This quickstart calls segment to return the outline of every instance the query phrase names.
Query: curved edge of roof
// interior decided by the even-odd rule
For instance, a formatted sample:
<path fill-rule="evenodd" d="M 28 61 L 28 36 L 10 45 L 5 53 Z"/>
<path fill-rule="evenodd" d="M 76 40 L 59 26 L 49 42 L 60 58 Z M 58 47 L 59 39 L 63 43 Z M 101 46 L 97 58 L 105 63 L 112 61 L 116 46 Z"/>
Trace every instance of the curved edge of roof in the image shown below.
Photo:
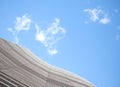
<path fill-rule="evenodd" d="M 79 82 L 84 83 L 84 82 L 88 84 L 86 85 L 89 87 L 94 87 L 96 86 L 92 84 L 92 83 L 81 77 L 80 76 L 73 73 L 64 69 L 54 66 L 50 64 L 49 64 L 41 59 L 30 51 L 28 48 L 22 47 L 22 46 L 15 43 L 13 43 L 7 40 L 5 40 L 2 38 L 0 38 L 2 40 L 6 42 L 12 46 L 14 48 L 12 49 L 16 49 L 11 45 L 16 45 L 18 47 L 22 50 L 23 50 L 25 54 L 29 54 L 33 56 L 31 58 L 33 59 L 28 61 L 30 61 L 37 66 L 40 66 L 41 68 L 41 63 L 46 69 L 46 71 L 53 73 L 60 76 L 64 77 L 68 79 L 68 77 L 71 81 L 72 80 Z M 34 59 L 34 63 L 33 61 Z"/>

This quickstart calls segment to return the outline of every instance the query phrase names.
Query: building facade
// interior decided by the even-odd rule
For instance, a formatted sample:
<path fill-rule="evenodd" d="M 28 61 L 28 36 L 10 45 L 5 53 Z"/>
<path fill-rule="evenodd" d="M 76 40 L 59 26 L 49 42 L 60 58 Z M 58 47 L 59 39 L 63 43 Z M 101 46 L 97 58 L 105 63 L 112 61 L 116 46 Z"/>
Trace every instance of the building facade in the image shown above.
<path fill-rule="evenodd" d="M 16 44 L 10 42 L 3 39 L 0 39 L 0 87 L 95 87 L 91 83 L 80 77 L 72 73 L 62 69 L 58 68 L 47 63 L 36 56 L 29 50 L 26 48 L 20 46 Z"/>

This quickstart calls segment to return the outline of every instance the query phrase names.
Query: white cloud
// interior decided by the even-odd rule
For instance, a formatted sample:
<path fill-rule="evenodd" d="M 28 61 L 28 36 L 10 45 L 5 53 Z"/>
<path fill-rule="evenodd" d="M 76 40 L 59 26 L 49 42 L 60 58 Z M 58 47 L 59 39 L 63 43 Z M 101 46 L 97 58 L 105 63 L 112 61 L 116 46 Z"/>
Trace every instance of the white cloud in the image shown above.
<path fill-rule="evenodd" d="M 31 20 L 30 16 L 25 14 L 26 15 L 24 15 L 20 17 L 16 17 L 15 23 L 14 27 L 10 28 L 8 28 L 8 32 L 9 31 L 13 34 L 15 42 L 15 43 L 19 43 L 18 33 L 20 36 L 20 32 L 23 31 L 28 31 L 30 29 L 30 25 L 33 24 L 35 24 L 36 33 L 35 35 L 35 39 L 42 43 L 47 49 L 47 50 L 50 55 L 57 54 L 58 52 L 58 50 L 56 48 L 56 43 L 60 40 L 64 38 L 66 32 L 64 28 L 60 26 L 59 27 L 60 20 L 57 18 L 55 18 L 55 20 L 50 26 L 45 29 L 41 29 L 40 26 Z"/>
<path fill-rule="evenodd" d="M 9 30 L 14 36 L 15 34 L 15 33 L 13 29 L 12 28 L 8 28 L 8 32 Z"/>
<path fill-rule="evenodd" d="M 17 45 L 19 43 L 18 34 L 17 36 L 18 32 L 17 32 L 13 29 L 12 28 L 8 28 L 8 31 L 10 31 L 14 37 L 14 41 Z"/>
<path fill-rule="evenodd" d="M 57 17 L 54 22 L 46 29 L 40 29 L 40 28 L 36 23 L 35 27 L 37 32 L 36 33 L 36 40 L 40 41 L 47 49 L 49 54 L 54 54 L 58 53 L 57 49 L 56 48 L 56 43 L 63 38 L 66 32 L 64 28 L 60 27 L 59 24 L 60 21 Z"/>
<path fill-rule="evenodd" d="M 95 22 L 99 22 L 98 21 L 103 24 L 107 24 L 110 23 L 110 20 L 107 15 L 102 9 L 98 8 L 93 8 L 95 9 L 84 9 L 83 11 L 88 13 L 89 16 L 91 21 Z"/>
<path fill-rule="evenodd" d="M 41 41 L 42 42 L 46 40 L 46 37 L 43 31 L 40 32 L 40 33 L 36 35 L 37 40 Z"/>
<path fill-rule="evenodd" d="M 15 26 L 14 28 L 18 31 L 25 30 L 29 30 L 30 28 L 31 21 L 30 16 L 26 15 L 21 16 L 23 17 L 16 17 Z"/>
<path fill-rule="evenodd" d="M 110 19 L 106 16 L 104 18 L 100 19 L 100 21 L 99 22 L 103 24 L 106 24 L 110 23 Z"/>
<path fill-rule="evenodd" d="M 91 20 L 94 22 L 98 20 L 99 20 L 99 14 L 102 13 L 102 10 L 97 8 L 93 9 L 85 9 L 84 12 L 88 12 L 89 15 Z"/>
<path fill-rule="evenodd" d="M 19 40 L 18 35 L 21 30 L 29 30 L 30 28 L 31 23 L 32 21 L 30 17 L 31 16 L 24 14 L 26 15 L 24 15 L 21 17 L 16 17 L 16 19 L 15 24 L 13 28 L 8 28 L 8 32 L 9 31 L 13 34 L 15 41 L 15 43 L 19 43 Z"/>
<path fill-rule="evenodd" d="M 52 49 L 48 49 L 48 53 L 51 55 L 56 54 L 59 52 L 54 48 Z"/>

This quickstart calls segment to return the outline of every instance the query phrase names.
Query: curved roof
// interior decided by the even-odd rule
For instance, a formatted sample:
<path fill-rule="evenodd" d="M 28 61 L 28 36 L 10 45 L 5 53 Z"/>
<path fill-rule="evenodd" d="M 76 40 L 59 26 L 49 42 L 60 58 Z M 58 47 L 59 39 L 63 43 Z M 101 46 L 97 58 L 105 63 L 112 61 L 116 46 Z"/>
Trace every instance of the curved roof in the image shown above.
<path fill-rule="evenodd" d="M 70 72 L 51 65 L 42 60 L 35 55 L 29 50 L 28 49 L 13 43 L 7 41 L 3 39 L 0 39 L 0 75 L 2 78 L 2 80 L 0 80 L 0 84 L 8 86 L 8 85 L 12 85 L 12 87 L 20 86 L 27 87 L 27 86 L 34 87 L 95 87 L 91 83 L 84 79 Z"/>

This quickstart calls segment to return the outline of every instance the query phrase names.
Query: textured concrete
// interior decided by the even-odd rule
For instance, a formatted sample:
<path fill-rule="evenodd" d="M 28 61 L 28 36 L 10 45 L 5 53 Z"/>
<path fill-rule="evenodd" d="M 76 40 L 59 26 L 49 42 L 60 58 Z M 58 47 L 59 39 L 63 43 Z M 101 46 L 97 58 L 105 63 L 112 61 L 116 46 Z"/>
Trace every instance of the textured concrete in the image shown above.
<path fill-rule="evenodd" d="M 80 77 L 72 73 L 56 67 L 52 66 L 49 64 L 45 62 L 36 56 L 29 50 L 20 46 L 2 39 L 0 39 L 0 87 L 94 87 L 94 85 L 93 85 L 87 81 Z"/>

